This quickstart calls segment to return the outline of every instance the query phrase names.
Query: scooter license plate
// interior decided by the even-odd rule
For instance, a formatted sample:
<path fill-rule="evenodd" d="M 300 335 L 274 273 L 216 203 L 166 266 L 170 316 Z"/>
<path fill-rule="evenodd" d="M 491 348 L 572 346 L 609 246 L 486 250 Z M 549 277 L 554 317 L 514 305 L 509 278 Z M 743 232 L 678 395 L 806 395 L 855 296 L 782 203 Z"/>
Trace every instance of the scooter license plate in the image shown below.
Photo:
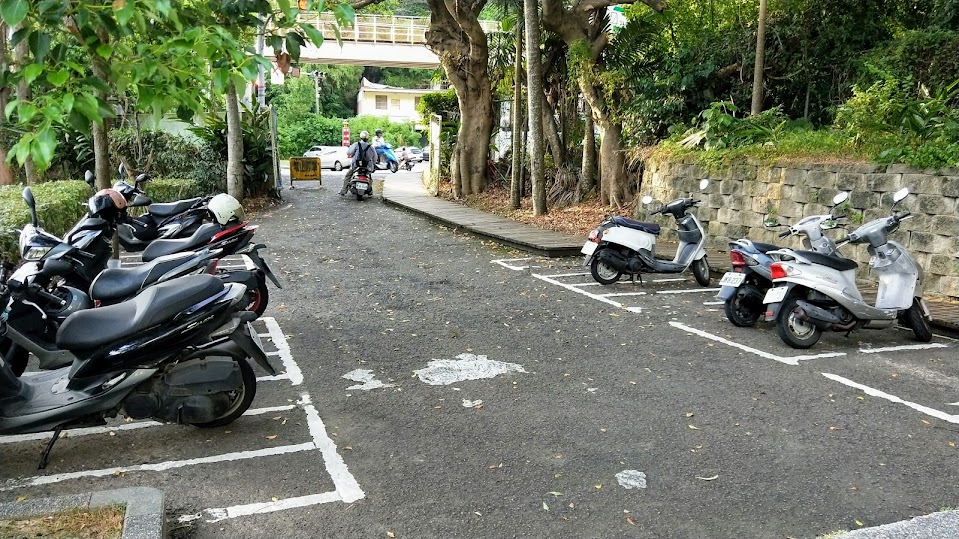
<path fill-rule="evenodd" d="M 782 302 L 785 297 L 789 287 L 783 286 L 782 287 L 778 287 L 768 290 L 763 300 L 763 304 L 769 304 L 778 303 Z"/>
<path fill-rule="evenodd" d="M 247 331 L 251 338 L 259 349 L 265 354 L 265 350 L 263 344 L 259 335 L 250 322 L 246 322 L 247 326 Z"/>
<path fill-rule="evenodd" d="M 587 240 L 581 249 L 581 253 L 582 253 L 588 257 L 592 255 L 595 251 L 597 247 L 597 243 Z"/>
<path fill-rule="evenodd" d="M 726 272 L 720 282 L 720 286 L 728 286 L 737 287 L 741 285 L 744 281 L 746 276 L 744 273 L 734 272 Z"/>

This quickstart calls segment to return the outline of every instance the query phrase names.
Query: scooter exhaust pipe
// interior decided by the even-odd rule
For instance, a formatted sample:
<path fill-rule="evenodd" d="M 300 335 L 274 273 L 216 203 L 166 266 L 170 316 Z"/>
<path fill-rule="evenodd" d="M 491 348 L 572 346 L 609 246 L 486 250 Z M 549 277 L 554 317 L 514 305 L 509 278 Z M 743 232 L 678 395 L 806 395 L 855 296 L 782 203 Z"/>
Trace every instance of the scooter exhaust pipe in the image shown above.
<path fill-rule="evenodd" d="M 802 313 L 797 316 L 800 320 L 807 321 L 822 329 L 836 331 L 847 331 L 853 329 L 856 324 L 855 320 L 848 323 L 844 323 L 832 313 L 802 300 L 798 300 L 797 305 L 801 309 Z"/>

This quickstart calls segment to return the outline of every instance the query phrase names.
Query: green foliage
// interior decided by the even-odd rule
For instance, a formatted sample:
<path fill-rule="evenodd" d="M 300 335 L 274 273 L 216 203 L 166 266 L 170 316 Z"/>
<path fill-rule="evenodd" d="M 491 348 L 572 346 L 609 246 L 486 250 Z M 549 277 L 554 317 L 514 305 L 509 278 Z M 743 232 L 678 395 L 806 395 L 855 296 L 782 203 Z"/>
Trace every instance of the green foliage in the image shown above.
<path fill-rule="evenodd" d="M 292 156 L 299 156 L 312 146 L 317 145 L 332 146 L 342 144 L 342 120 L 335 118 L 318 117 L 311 114 L 302 118 L 278 125 L 278 143 L 281 159 L 287 159 Z"/>
<path fill-rule="evenodd" d="M 445 119 L 454 119 L 459 118 L 460 113 L 458 100 L 454 88 L 450 88 L 446 90 L 428 93 L 422 96 L 417 108 L 421 118 L 425 121 L 434 115 L 439 115 Z"/>
<path fill-rule="evenodd" d="M 144 185 L 143 189 L 153 202 L 173 202 L 178 200 L 213 194 L 216 192 L 205 189 L 197 180 L 187 179 L 162 178 L 160 179 L 152 179 Z"/>
<path fill-rule="evenodd" d="M 153 177 L 166 177 L 181 178 L 191 176 L 200 157 L 200 148 L 198 144 L 181 136 L 160 130 L 147 130 L 138 132 L 134 129 L 114 129 L 110 133 L 110 161 L 117 164 L 124 162 L 136 172 L 147 172 Z"/>
<path fill-rule="evenodd" d="M 952 30 L 929 29 L 907 31 L 874 49 L 864 56 L 862 66 L 856 76 L 855 84 L 860 87 L 866 87 L 874 82 L 891 79 L 913 84 L 922 84 L 930 88 L 943 88 L 959 78 L 959 32 Z M 954 2 L 957 12 L 959 12 L 959 3 Z"/>
<path fill-rule="evenodd" d="M 85 214 L 86 210 L 84 203 L 92 193 L 89 186 L 84 181 L 57 181 L 30 186 L 36 201 L 40 225 L 48 232 L 61 237 Z M 0 254 L 5 260 L 15 263 L 21 258 L 18 249 L 19 233 L 23 226 L 30 222 L 30 214 L 25 201 L 21 198 L 23 186 L 0 186 Z"/>
<path fill-rule="evenodd" d="M 779 108 L 773 108 L 755 116 L 737 117 L 738 108 L 732 102 L 716 102 L 700 113 L 699 128 L 684 138 L 680 144 L 690 148 L 702 145 L 707 150 L 746 146 L 771 141 L 775 135 L 786 123 Z"/>
<path fill-rule="evenodd" d="M 245 196 L 256 197 L 272 192 L 275 188 L 275 180 L 273 172 L 269 122 L 270 114 L 268 110 L 254 112 L 245 108 L 240 120 L 243 131 L 243 142 L 244 186 Z M 211 116 L 206 119 L 205 125 L 191 129 L 208 147 L 210 157 L 218 157 L 221 162 L 225 163 L 227 158 L 227 127 L 225 117 Z M 225 191 L 225 173 L 212 178 L 194 177 L 200 184 L 203 190 L 221 192 Z"/>
<path fill-rule="evenodd" d="M 411 123 L 392 123 L 385 117 L 364 115 L 349 119 L 349 125 L 351 136 L 351 141 L 355 141 L 359 139 L 359 134 L 363 129 L 369 132 L 371 141 L 376 129 L 382 129 L 384 133 L 384 137 L 394 148 L 400 146 L 415 145 L 419 146 L 420 135 L 415 132 Z"/>

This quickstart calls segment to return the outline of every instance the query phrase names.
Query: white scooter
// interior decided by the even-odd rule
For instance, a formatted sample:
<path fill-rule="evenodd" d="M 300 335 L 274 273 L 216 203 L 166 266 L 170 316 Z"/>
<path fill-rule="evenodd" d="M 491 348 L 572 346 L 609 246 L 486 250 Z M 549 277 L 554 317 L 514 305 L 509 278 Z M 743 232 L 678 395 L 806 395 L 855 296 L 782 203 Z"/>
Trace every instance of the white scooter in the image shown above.
<path fill-rule="evenodd" d="M 698 283 L 703 286 L 709 286 L 710 277 L 705 248 L 705 231 L 700 221 L 687 211 L 702 201 L 690 197 L 673 200 L 651 214 L 670 214 L 676 221 L 680 244 L 672 261 L 655 258 L 655 247 L 661 227 L 657 224 L 636 221 L 619 216 L 614 216 L 602 222 L 599 227 L 591 231 L 581 251 L 585 255 L 584 266 L 589 266 L 593 277 L 599 283 L 605 285 L 616 283 L 624 272 L 634 278 L 644 273 L 681 273 L 691 268 Z M 703 179 L 699 189 L 704 190 L 710 181 Z M 643 204 L 650 204 L 653 200 L 648 195 L 643 198 Z"/>
<path fill-rule="evenodd" d="M 922 270 L 902 245 L 887 239 L 888 235 L 898 229 L 901 221 L 912 217 L 909 212 L 898 214 L 895 208 L 910 192 L 905 188 L 895 193 L 891 216 L 874 220 L 864 224 L 836 244 L 840 247 L 848 243 L 867 243 L 870 256 L 869 267 L 880 277 L 876 305 L 869 305 L 862 297 L 856 283 L 856 263 L 850 260 L 807 251 L 777 251 L 783 259 L 771 266 L 771 273 L 776 287 L 768 291 L 763 302 L 767 304 L 766 319 L 776 321 L 777 333 L 784 342 L 794 348 L 809 348 L 819 341 L 823 330 L 843 331 L 848 332 L 862 327 L 876 329 L 889 328 L 897 322 L 913 330 L 916 340 L 928 343 L 932 337 L 929 312 L 922 298 Z"/>

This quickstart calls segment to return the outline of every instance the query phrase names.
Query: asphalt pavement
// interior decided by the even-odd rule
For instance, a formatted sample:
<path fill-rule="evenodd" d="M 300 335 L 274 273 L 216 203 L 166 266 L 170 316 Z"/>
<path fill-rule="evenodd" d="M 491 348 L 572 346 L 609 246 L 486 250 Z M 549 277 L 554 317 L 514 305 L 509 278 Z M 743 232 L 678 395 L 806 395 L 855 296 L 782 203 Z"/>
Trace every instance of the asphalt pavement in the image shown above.
<path fill-rule="evenodd" d="M 0 438 L 0 502 L 135 486 L 154 486 L 164 492 L 172 537 L 598 538 L 802 538 L 885 525 L 959 506 L 959 470 L 954 466 L 959 438 L 959 371 L 955 335 L 941 332 L 928 347 L 917 347 L 904 330 L 827 335 L 815 349 L 802 354 L 785 347 L 768 327 L 736 328 L 727 322 L 711 287 L 700 287 L 688 276 L 600 286 L 583 271 L 579 257 L 536 257 L 386 204 L 338 196 L 339 174 L 283 192 L 284 202 L 254 215 L 265 256 L 284 286 L 271 289 L 270 306 L 257 326 L 280 376 L 262 374 L 252 412 L 226 427 L 207 430 L 119 421 L 109 429 L 69 436 L 58 444 L 47 471 L 34 469 L 42 440 Z M 378 175 L 386 184 L 416 181 L 417 171 Z M 952 534 L 955 522 L 937 517 L 944 533 Z"/>

